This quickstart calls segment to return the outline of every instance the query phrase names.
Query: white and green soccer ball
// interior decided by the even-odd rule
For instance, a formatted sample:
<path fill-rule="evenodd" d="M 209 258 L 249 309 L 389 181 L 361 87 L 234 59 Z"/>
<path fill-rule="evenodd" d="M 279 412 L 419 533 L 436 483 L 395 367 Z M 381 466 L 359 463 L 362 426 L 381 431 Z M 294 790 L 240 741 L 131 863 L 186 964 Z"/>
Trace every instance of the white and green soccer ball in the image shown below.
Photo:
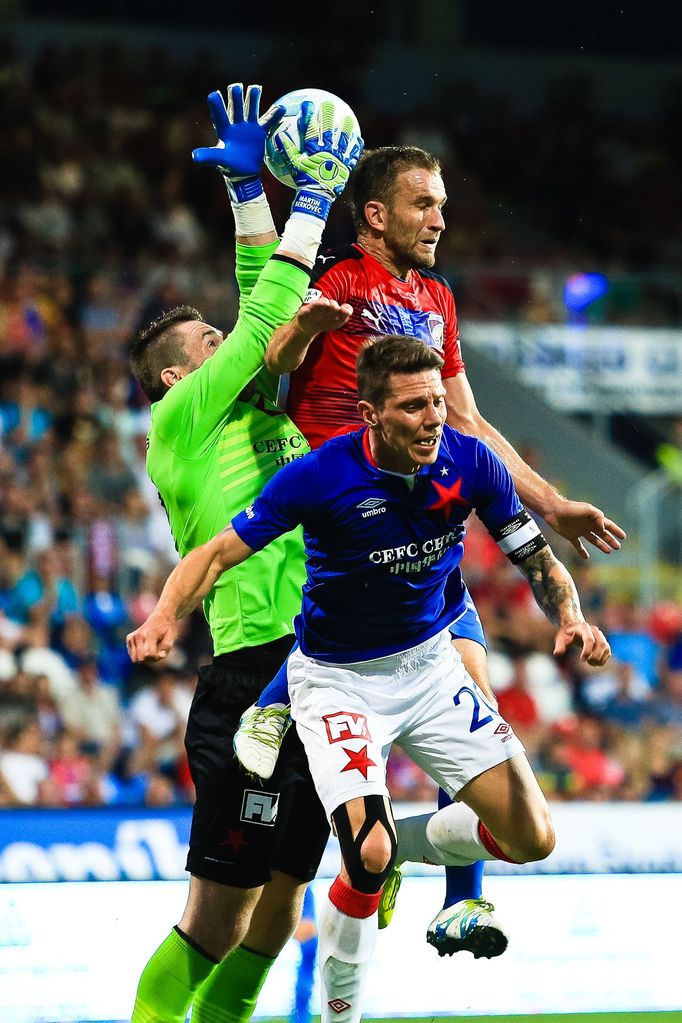
<path fill-rule="evenodd" d="M 333 102 L 333 128 L 338 129 L 346 122 L 345 127 L 350 129 L 349 134 L 356 137 L 360 136 L 360 127 L 356 116 L 351 108 L 346 102 L 330 92 L 314 88 L 300 89 L 288 93 L 275 102 L 285 108 L 284 116 L 277 127 L 267 136 L 265 150 L 265 164 L 274 177 L 287 186 L 295 189 L 296 185 L 292 179 L 276 145 L 276 138 L 285 134 L 302 152 L 303 142 L 299 137 L 298 124 L 302 103 L 306 101 L 312 102 L 316 111 L 324 101 Z"/>

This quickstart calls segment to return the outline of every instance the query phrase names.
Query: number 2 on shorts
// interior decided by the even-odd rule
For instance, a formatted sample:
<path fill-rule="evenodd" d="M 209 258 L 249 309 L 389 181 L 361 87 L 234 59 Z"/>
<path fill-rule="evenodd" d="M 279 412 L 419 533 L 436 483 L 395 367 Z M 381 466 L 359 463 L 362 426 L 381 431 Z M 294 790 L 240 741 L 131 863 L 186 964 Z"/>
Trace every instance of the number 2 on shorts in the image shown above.
<path fill-rule="evenodd" d="M 459 707 L 462 694 L 467 693 L 471 697 L 473 705 L 472 719 L 469 729 L 471 734 L 493 721 L 493 714 L 487 714 L 483 717 L 480 716 L 481 706 L 482 701 L 487 708 L 488 706 L 474 690 L 467 686 L 462 686 L 453 698 L 454 705 Z"/>

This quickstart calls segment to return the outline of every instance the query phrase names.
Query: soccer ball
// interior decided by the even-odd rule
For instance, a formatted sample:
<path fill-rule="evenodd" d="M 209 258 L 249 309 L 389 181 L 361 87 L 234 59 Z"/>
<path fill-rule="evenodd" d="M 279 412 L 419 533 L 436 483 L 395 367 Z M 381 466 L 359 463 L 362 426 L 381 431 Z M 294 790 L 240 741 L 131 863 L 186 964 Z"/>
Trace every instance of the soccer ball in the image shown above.
<path fill-rule="evenodd" d="M 267 137 L 265 151 L 265 164 L 274 177 L 287 186 L 295 189 L 296 185 L 290 176 L 275 143 L 276 137 L 285 134 L 299 146 L 299 136 L 297 124 L 303 101 L 312 101 L 316 110 L 323 101 L 328 100 L 334 102 L 334 126 L 338 127 L 349 117 L 352 121 L 352 135 L 360 136 L 360 126 L 354 113 L 347 103 L 333 94 L 319 89 L 300 89 L 291 92 L 278 99 L 276 104 L 284 106 L 286 112 L 279 124 Z"/>

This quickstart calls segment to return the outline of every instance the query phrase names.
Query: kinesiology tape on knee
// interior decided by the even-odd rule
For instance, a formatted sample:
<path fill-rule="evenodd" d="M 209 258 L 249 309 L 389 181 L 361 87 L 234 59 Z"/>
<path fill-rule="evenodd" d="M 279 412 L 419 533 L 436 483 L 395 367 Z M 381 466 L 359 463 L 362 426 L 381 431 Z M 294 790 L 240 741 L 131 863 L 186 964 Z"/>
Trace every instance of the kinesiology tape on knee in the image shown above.
<path fill-rule="evenodd" d="M 384 797 L 379 795 L 364 796 L 365 814 L 365 821 L 354 838 L 349 816 L 345 805 L 340 806 L 332 815 L 344 862 L 349 875 L 352 887 L 357 891 L 368 894 L 375 894 L 380 891 L 394 864 L 397 850 L 397 840 L 392 822 L 389 818 Z M 368 872 L 362 861 L 361 849 L 364 842 L 377 822 L 384 828 L 389 838 L 391 849 L 389 861 L 383 870 L 378 873 Z"/>

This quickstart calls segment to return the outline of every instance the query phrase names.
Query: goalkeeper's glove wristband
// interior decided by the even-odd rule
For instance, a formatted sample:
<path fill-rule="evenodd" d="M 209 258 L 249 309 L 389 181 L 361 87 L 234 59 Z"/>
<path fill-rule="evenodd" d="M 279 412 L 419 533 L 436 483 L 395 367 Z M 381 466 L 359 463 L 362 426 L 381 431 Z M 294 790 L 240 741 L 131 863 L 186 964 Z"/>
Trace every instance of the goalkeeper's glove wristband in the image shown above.
<path fill-rule="evenodd" d="M 245 177 L 231 177 L 229 171 L 224 168 L 220 168 L 223 175 L 230 200 L 233 203 L 245 203 L 258 197 L 263 194 L 263 187 L 261 179 L 259 175 Z"/>
<path fill-rule="evenodd" d="M 264 192 L 260 177 L 236 178 L 231 178 L 223 171 L 223 175 L 228 193 L 235 221 L 235 230 L 237 236 L 247 237 L 276 232 L 274 223 L 267 198 Z"/>
<path fill-rule="evenodd" d="M 324 224 L 329 214 L 334 195 L 326 195 L 320 191 L 309 188 L 301 188 L 296 194 L 291 210 L 292 214 L 297 213 L 303 214 L 320 219 Z"/>
<path fill-rule="evenodd" d="M 280 245 L 281 249 L 314 264 L 328 215 L 331 209 L 332 199 L 308 188 L 299 190 L 292 205 L 290 216 L 285 226 Z"/>

